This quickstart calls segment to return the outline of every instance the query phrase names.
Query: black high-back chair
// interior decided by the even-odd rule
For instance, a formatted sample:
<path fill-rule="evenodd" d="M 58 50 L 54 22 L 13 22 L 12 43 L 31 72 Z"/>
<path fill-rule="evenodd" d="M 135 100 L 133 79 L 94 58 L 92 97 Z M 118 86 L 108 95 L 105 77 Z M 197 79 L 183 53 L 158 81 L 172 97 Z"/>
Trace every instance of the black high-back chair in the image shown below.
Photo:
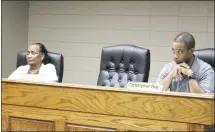
<path fill-rule="evenodd" d="M 195 55 L 200 59 L 211 65 L 213 68 L 213 70 L 215 66 L 214 59 L 214 48 L 207 48 L 203 49 L 199 49 L 194 51 L 194 55 Z"/>
<path fill-rule="evenodd" d="M 142 82 L 148 82 L 149 73 L 150 69 L 150 51 L 151 50 L 140 47 L 134 45 L 126 44 L 122 44 L 120 45 L 104 47 L 102 50 L 100 66 L 100 71 L 97 83 L 98 86 L 122 87 L 125 87 L 126 85 L 129 81 Z"/>
<path fill-rule="evenodd" d="M 55 66 L 58 79 L 58 82 L 62 82 L 64 69 L 64 58 L 62 54 L 52 52 L 48 52 L 48 63 L 50 63 L 54 65 Z M 27 61 L 26 58 L 27 52 L 25 51 L 21 52 L 19 52 L 17 56 L 17 60 L 16 67 L 17 69 L 19 66 L 26 65 L 27 65 Z"/>

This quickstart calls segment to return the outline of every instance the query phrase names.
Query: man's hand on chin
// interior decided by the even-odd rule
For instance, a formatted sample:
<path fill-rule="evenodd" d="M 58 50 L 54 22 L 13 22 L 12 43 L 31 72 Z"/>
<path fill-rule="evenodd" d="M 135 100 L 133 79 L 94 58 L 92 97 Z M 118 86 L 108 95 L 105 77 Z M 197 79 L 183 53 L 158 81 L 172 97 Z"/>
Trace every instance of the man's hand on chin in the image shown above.
<path fill-rule="evenodd" d="M 192 69 L 190 69 L 190 67 L 187 63 L 183 62 L 183 63 L 178 64 L 181 68 L 181 73 L 186 76 L 190 76 L 194 74 L 193 73 Z"/>

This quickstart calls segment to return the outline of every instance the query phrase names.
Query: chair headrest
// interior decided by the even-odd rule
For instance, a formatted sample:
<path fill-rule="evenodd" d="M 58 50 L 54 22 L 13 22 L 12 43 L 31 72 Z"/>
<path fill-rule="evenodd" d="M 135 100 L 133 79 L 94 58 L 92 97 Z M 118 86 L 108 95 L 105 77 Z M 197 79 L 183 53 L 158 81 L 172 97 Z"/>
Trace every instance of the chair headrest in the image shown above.
<path fill-rule="evenodd" d="M 207 48 L 203 49 L 199 49 L 194 51 L 194 55 L 198 57 L 200 59 L 211 65 L 213 68 L 213 70 L 215 66 L 214 61 L 214 48 Z"/>

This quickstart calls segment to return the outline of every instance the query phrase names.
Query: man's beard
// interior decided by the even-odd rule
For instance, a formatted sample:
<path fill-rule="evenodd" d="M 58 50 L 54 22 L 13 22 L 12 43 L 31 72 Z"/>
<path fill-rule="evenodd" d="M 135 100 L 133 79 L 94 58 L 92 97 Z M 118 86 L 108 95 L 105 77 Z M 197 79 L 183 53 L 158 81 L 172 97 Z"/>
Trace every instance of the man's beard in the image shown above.
<path fill-rule="evenodd" d="M 176 64 L 184 63 L 182 61 L 175 61 Z"/>
<path fill-rule="evenodd" d="M 184 62 L 184 63 L 188 64 L 189 63 L 189 59 L 187 59 L 183 61 L 175 61 L 176 64 L 179 64 Z"/>
<path fill-rule="evenodd" d="M 187 64 L 189 64 L 190 59 L 186 59 L 184 62 Z"/>

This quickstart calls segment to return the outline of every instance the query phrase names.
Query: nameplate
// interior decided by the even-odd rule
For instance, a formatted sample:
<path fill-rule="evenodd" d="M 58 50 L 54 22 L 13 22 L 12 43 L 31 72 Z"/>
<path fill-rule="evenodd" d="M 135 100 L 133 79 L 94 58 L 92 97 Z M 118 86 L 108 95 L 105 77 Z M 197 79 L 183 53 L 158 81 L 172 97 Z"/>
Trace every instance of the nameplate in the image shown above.
<path fill-rule="evenodd" d="M 137 89 L 145 90 L 150 91 L 162 91 L 163 87 L 163 85 L 158 84 L 154 83 L 150 83 L 138 82 L 128 82 L 128 85 L 127 83 L 126 88 Z"/>

